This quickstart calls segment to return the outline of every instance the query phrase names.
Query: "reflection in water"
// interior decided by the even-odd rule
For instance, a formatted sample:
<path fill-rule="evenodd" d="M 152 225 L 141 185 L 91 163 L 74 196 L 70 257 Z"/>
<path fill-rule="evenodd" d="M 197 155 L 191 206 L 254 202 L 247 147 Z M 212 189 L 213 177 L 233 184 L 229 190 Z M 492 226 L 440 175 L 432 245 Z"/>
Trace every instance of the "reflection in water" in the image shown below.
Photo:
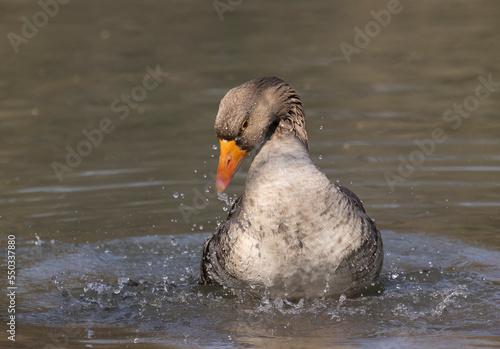
<path fill-rule="evenodd" d="M 0 87 L 3 93 L 0 135 L 2 231 L 16 235 L 18 258 L 18 343 L 31 348 L 43 345 L 109 347 L 133 345 L 141 346 L 370 347 L 451 347 L 494 346 L 498 338 L 499 316 L 498 238 L 500 222 L 498 107 L 500 4 L 492 1 L 470 2 L 440 1 L 401 2 L 402 8 L 377 35 L 368 36 L 366 25 L 389 12 L 389 1 L 351 2 L 244 1 L 220 18 L 211 1 L 98 2 L 93 0 L 59 3 L 58 12 L 16 51 L 7 38 L 1 54 L 3 60 Z M 229 88 L 265 74 L 279 76 L 297 89 L 305 105 L 311 156 L 329 177 L 357 193 L 383 232 L 387 253 L 379 287 L 364 296 L 296 302 L 197 286 L 202 242 L 227 215 L 226 203 L 216 199 L 213 177 L 218 155 L 213 125 L 218 103 Z M 107 118 L 116 126 L 59 182 L 51 164 L 55 161 L 66 166 L 67 147 L 74 147 Z M 38 3 L 4 2 L 0 17 L 8 33 L 22 34 L 23 16 L 33 23 L 33 15 L 43 10 Z M 344 42 L 355 47 L 356 26 L 370 39 L 369 44 L 346 59 L 340 44 Z M 150 91 L 144 87 L 145 67 L 162 67 L 163 81 Z M 243 190 L 247 161 L 232 181 L 227 201 Z M 135 94 L 126 119 L 111 109 L 127 106 L 121 96 Z M 393 185 L 386 179 L 392 173 Z"/>

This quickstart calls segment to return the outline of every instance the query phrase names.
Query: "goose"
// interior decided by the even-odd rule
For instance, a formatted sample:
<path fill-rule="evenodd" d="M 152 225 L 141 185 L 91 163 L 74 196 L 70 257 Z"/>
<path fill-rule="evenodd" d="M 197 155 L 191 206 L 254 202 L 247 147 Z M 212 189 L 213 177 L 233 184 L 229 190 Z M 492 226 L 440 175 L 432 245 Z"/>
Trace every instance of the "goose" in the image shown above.
<path fill-rule="evenodd" d="M 237 198 L 229 212 L 227 219 L 203 244 L 200 283 L 206 285 L 219 285 L 235 289 L 264 290 L 274 297 L 310 298 L 357 293 L 376 282 L 381 270 L 383 261 L 383 247 L 381 235 L 374 221 L 367 215 L 360 199 L 350 190 L 329 180 L 323 172 L 312 161 L 309 153 L 303 106 L 300 97 L 290 85 L 276 77 L 262 77 L 247 82 L 230 90 L 221 100 L 215 123 L 215 131 L 220 143 L 220 157 L 215 182 L 218 193 L 223 192 L 247 155 L 254 150 L 255 155 L 248 171 L 243 194 Z"/>

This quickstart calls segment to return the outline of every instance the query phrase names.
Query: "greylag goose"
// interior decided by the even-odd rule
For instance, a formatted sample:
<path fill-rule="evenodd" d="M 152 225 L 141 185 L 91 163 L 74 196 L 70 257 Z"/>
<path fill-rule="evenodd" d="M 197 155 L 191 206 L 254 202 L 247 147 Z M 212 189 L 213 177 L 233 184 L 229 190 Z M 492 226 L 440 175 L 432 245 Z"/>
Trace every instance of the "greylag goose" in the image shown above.
<path fill-rule="evenodd" d="M 310 298 L 359 292 L 377 280 L 383 263 L 383 249 L 381 235 L 375 224 L 366 213 L 360 199 L 345 187 L 332 183 L 310 158 L 302 103 L 297 93 L 284 81 L 275 77 L 264 77 L 249 81 L 229 91 L 221 101 L 215 123 L 215 130 L 220 143 L 220 155 L 216 181 L 217 192 L 224 191 L 247 154 L 255 149 L 256 154 L 248 171 L 244 193 L 234 202 L 227 219 L 204 244 L 201 266 L 201 284 L 217 284 L 232 288 L 264 289 L 274 296 L 293 298 Z"/>

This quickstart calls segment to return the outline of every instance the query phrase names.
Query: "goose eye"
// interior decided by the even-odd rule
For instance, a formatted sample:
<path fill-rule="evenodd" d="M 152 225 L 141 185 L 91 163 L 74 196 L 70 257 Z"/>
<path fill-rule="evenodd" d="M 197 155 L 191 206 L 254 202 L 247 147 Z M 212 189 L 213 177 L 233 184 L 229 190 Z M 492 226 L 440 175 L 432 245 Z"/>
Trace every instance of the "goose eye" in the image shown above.
<path fill-rule="evenodd" d="M 241 130 L 245 130 L 247 128 L 248 124 L 248 120 L 244 120 L 241 126 Z"/>

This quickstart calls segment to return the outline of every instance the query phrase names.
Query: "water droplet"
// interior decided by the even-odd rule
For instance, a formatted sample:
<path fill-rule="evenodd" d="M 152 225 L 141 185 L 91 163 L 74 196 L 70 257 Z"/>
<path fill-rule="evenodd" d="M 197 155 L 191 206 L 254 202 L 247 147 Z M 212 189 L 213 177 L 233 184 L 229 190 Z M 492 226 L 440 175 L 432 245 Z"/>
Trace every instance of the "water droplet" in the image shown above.
<path fill-rule="evenodd" d="M 338 301 L 337 306 L 337 312 L 338 310 L 346 300 L 347 298 L 348 297 L 344 294 L 341 294 Z"/>
<path fill-rule="evenodd" d="M 197 169 L 194 169 L 194 173 L 197 173 Z"/>
<path fill-rule="evenodd" d="M 171 238 L 171 244 L 175 246 L 176 244 L 177 246 L 177 242 L 175 238 Z"/>
<path fill-rule="evenodd" d="M 117 280 L 119 284 L 124 284 L 128 283 L 130 279 L 127 277 L 119 277 Z"/>
<path fill-rule="evenodd" d="M 40 246 L 43 242 L 37 234 L 35 232 L 35 237 L 37 241 L 35 243 L 36 246 Z"/>
<path fill-rule="evenodd" d="M 174 198 L 178 198 L 179 197 L 179 193 L 178 192 L 174 192 L 173 195 Z"/>
<path fill-rule="evenodd" d="M 322 160 L 322 155 L 319 155 L 318 158 L 320 160 Z"/>
<path fill-rule="evenodd" d="M 339 302 L 344 302 L 347 298 L 348 297 L 344 294 L 341 294 L 339 298 Z"/>
<path fill-rule="evenodd" d="M 217 145 L 213 144 L 215 145 L 212 145 L 212 149 L 215 150 L 217 150 Z"/>
<path fill-rule="evenodd" d="M 323 126 L 319 126 L 321 127 L 318 129 L 323 130 Z"/>

